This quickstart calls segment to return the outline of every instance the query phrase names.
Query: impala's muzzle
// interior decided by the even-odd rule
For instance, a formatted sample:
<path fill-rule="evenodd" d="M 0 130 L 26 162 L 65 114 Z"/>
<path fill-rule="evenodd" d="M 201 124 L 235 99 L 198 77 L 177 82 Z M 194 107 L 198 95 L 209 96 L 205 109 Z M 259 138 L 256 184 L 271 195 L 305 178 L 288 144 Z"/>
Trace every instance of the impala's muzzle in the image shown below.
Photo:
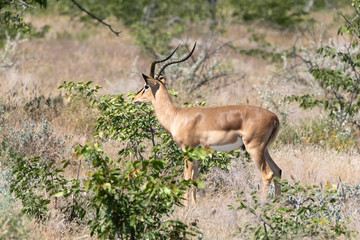
<path fill-rule="evenodd" d="M 135 104 L 139 104 L 140 103 L 137 99 L 138 95 L 144 91 L 144 88 L 143 88 L 139 90 L 135 95 L 133 99 L 133 101 Z"/>

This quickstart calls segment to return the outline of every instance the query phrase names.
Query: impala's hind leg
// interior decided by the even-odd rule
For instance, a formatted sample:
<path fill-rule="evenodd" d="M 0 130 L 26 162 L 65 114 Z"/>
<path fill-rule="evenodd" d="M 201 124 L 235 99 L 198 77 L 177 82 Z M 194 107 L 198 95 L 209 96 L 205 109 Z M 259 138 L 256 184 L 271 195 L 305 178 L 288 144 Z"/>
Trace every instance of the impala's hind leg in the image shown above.
<path fill-rule="evenodd" d="M 254 161 L 257 167 L 261 172 L 262 174 L 264 187 L 263 188 L 263 195 L 265 196 L 268 194 L 269 190 L 270 184 L 274 176 L 274 172 L 273 171 L 266 160 L 265 154 L 266 148 L 265 146 L 257 145 L 252 146 L 251 144 L 247 144 L 246 148 L 251 157 Z"/>
<path fill-rule="evenodd" d="M 266 161 L 269 166 L 273 172 L 275 177 L 281 178 L 281 175 L 282 171 L 276 164 L 271 157 L 268 151 L 268 149 L 265 150 L 265 155 Z M 278 196 L 281 194 L 281 188 L 280 184 L 276 181 L 274 181 L 275 189 L 275 195 Z"/>

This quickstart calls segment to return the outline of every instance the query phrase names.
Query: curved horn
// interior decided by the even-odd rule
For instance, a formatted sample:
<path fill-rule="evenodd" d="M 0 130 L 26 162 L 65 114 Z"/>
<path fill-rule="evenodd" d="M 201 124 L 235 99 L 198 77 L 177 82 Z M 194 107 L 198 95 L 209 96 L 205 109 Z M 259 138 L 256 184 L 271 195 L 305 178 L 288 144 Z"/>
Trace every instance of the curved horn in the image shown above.
<path fill-rule="evenodd" d="M 155 65 L 158 63 L 160 63 L 166 61 L 171 58 L 173 54 L 174 54 L 181 45 L 180 43 L 173 51 L 170 55 L 165 58 L 153 61 L 151 65 L 150 74 L 151 77 L 154 78 Z"/>
<path fill-rule="evenodd" d="M 183 62 L 187 60 L 193 53 L 195 49 L 196 45 L 196 41 L 193 47 L 193 48 L 189 54 L 184 57 L 180 59 L 171 61 L 163 65 L 160 69 L 156 75 L 155 79 L 157 79 L 160 74 L 161 74 L 163 70 L 164 72 L 164 69 L 170 65 L 177 63 Z"/>

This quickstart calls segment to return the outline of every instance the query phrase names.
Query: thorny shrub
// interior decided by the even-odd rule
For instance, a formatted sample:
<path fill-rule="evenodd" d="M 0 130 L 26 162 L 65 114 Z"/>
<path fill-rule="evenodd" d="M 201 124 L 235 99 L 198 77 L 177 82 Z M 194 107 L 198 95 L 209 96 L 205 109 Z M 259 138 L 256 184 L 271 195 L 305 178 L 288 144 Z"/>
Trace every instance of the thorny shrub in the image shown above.
<path fill-rule="evenodd" d="M 294 55 L 296 59 L 301 59 L 308 69 L 309 78 L 301 78 L 307 83 L 322 92 L 313 92 L 300 96 L 293 95 L 287 99 L 298 102 L 299 106 L 305 109 L 310 109 L 317 105 L 326 112 L 328 119 L 333 121 L 333 127 L 341 134 L 350 137 L 353 132 L 354 127 L 360 128 L 360 116 L 359 112 L 360 108 L 360 94 L 359 57 L 359 45 L 360 41 L 359 34 L 359 19 L 360 2 L 357 0 L 351 0 L 352 11 L 349 17 L 347 17 L 337 9 L 338 13 L 345 21 L 345 25 L 339 28 L 338 35 L 343 36 L 343 43 L 335 44 L 332 40 L 328 44 L 317 46 L 310 51 L 305 47 L 297 49 Z"/>
<path fill-rule="evenodd" d="M 355 137 L 349 129 L 345 130 L 340 130 L 333 126 L 333 122 L 327 118 L 316 117 L 312 119 L 301 119 L 299 125 L 290 124 L 286 123 L 282 125 L 282 129 L 277 139 L 277 144 L 307 145 L 311 146 L 315 145 L 319 146 L 323 148 L 329 148 L 334 149 L 338 151 L 346 151 L 352 149 L 356 146 L 356 141 Z"/>

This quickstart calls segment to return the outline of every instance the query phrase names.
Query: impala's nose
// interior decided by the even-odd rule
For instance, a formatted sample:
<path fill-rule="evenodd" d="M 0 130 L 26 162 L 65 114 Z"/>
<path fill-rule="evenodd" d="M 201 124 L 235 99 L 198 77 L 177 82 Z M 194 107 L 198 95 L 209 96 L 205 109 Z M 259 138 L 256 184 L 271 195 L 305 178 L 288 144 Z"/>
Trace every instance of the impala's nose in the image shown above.
<path fill-rule="evenodd" d="M 136 96 L 137 95 L 133 96 L 132 102 L 136 104 L 138 104 L 138 100 L 137 100 Z"/>

